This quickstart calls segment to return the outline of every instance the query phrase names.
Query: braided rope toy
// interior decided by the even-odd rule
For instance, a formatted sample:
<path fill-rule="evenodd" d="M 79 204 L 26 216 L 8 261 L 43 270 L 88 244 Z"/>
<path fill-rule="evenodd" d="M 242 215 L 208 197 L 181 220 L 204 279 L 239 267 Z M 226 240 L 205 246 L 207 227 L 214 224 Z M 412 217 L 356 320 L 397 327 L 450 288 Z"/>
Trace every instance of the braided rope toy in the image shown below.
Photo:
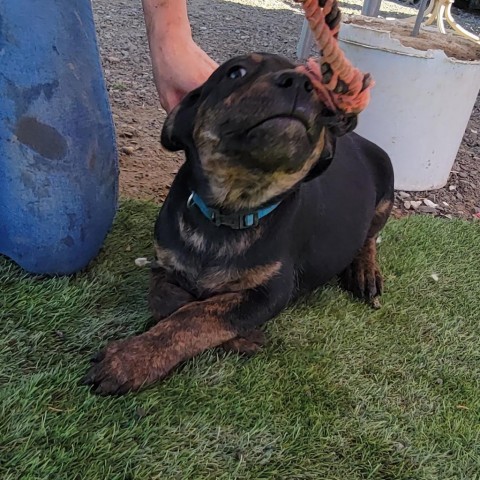
<path fill-rule="evenodd" d="M 342 112 L 347 115 L 360 113 L 368 105 L 370 98 L 370 89 L 375 84 L 369 73 L 364 74 L 352 65 L 341 49 L 338 43 L 338 34 L 340 27 L 341 13 L 336 0 L 294 0 L 301 4 L 321 54 L 320 59 L 309 58 L 305 65 L 297 67 L 297 71 L 304 73 L 309 77 L 319 97 L 329 109 Z"/>

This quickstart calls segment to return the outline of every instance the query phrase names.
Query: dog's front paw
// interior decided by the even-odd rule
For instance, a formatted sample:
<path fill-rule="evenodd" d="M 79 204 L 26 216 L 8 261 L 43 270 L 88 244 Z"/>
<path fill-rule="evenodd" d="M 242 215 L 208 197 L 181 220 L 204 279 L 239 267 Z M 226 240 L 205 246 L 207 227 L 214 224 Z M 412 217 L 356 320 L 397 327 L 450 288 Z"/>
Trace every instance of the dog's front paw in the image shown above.
<path fill-rule="evenodd" d="M 158 380 L 165 376 L 166 372 L 155 359 L 156 346 L 149 337 L 140 336 L 110 343 L 92 359 L 92 365 L 82 380 L 82 384 L 91 386 L 94 393 L 101 395 L 118 395 L 137 390 Z"/>
<path fill-rule="evenodd" d="M 343 273 L 341 277 L 341 282 L 344 289 L 349 291 L 356 297 L 368 303 L 375 308 L 379 308 L 380 304 L 379 297 L 382 293 L 383 289 L 383 277 L 376 263 L 377 262 L 354 261 Z"/>
<path fill-rule="evenodd" d="M 259 352 L 266 343 L 266 338 L 264 332 L 258 329 L 255 329 L 242 336 L 239 336 L 229 341 L 222 344 L 221 347 L 227 352 L 233 352 L 241 355 L 248 356 L 252 356 Z"/>

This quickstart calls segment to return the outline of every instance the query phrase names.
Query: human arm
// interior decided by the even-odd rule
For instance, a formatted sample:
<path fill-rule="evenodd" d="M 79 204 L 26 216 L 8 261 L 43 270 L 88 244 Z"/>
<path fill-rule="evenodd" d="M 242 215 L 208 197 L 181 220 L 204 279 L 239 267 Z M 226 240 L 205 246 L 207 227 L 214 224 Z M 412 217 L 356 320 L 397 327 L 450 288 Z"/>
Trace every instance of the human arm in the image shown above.
<path fill-rule="evenodd" d="M 186 0 L 142 0 L 143 7 L 153 69 L 154 79 L 162 107 L 169 113 L 183 98 L 186 94 L 203 83 L 218 66 L 193 40 L 191 28 L 188 18 Z"/>

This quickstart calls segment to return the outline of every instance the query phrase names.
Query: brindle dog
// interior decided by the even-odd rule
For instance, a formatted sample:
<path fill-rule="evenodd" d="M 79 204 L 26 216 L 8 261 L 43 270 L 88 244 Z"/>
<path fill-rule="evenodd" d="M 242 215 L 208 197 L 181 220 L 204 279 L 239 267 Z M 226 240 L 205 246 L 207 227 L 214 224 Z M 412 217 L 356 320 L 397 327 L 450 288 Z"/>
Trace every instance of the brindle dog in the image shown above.
<path fill-rule="evenodd" d="M 348 117 L 328 111 L 316 95 L 308 78 L 295 70 L 291 62 L 277 55 L 253 54 L 232 59 L 216 70 L 205 84 L 188 95 L 167 118 L 162 133 L 162 143 L 169 151 L 184 150 L 187 158 L 175 179 L 155 225 L 156 261 L 152 269 L 149 302 L 155 324 L 143 334 L 108 344 L 96 357 L 83 382 L 100 394 L 120 394 L 143 387 L 163 378 L 182 362 L 210 348 L 219 347 L 245 353 L 255 353 L 263 343 L 263 335 L 259 327 L 280 312 L 301 294 L 310 292 L 338 275 L 343 286 L 357 297 L 372 303 L 382 292 L 382 279 L 376 260 L 376 238 L 388 218 L 393 202 L 393 172 L 389 157 L 377 146 L 350 131 L 356 126 L 356 116 Z"/>

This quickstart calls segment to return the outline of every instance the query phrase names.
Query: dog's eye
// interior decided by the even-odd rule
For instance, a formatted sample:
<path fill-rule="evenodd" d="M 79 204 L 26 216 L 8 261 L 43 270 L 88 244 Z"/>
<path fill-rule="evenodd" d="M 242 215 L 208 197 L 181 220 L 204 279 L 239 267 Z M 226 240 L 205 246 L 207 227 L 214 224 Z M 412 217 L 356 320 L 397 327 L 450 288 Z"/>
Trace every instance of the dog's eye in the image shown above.
<path fill-rule="evenodd" d="M 230 68 L 227 73 L 227 77 L 231 79 L 235 79 L 243 77 L 247 74 L 247 72 L 245 68 L 240 66 L 235 66 L 231 68 Z"/>

